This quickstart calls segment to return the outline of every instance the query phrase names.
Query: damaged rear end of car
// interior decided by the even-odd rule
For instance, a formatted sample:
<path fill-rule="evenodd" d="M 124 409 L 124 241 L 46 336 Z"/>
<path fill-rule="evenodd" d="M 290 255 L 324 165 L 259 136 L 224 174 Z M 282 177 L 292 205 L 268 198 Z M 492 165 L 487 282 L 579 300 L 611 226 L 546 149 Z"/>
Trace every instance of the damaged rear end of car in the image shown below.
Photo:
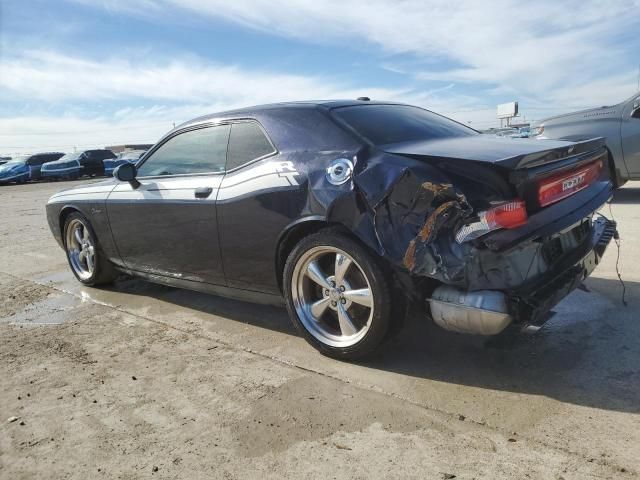
<path fill-rule="evenodd" d="M 534 332 L 550 318 L 552 307 L 580 284 L 598 264 L 610 240 L 617 234 L 615 223 L 596 213 L 612 196 L 612 185 L 609 178 L 608 155 L 603 139 L 586 140 L 581 143 L 503 139 L 479 134 L 463 126 L 441 129 L 429 138 L 410 138 L 385 144 L 385 135 L 367 130 L 369 121 L 342 115 L 346 124 L 372 144 L 356 156 L 353 179 L 354 201 L 360 203 L 359 216 L 345 207 L 346 201 L 341 201 L 341 223 L 348 223 L 355 233 L 391 263 L 404 292 L 415 301 L 424 302 L 431 317 L 441 327 L 456 332 L 487 335 L 497 334 L 510 325 Z M 377 125 L 381 123 L 372 107 L 367 108 Z"/>

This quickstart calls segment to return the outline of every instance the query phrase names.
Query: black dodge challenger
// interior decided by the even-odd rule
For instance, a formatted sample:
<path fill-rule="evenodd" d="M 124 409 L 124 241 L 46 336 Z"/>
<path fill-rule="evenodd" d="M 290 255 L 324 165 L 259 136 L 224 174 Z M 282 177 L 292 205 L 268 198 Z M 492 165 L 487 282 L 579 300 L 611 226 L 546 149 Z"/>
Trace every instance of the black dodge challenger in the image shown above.
<path fill-rule="evenodd" d="M 616 230 L 615 223 L 595 212 L 611 198 L 610 160 L 602 138 L 577 143 L 499 138 L 486 135 L 424 109 L 408 105 L 360 99 L 356 101 L 295 102 L 254 107 L 197 118 L 172 130 L 136 163 L 118 166 L 113 179 L 69 189 L 52 196 L 47 205 L 48 222 L 56 239 L 65 250 L 73 273 L 85 286 L 109 283 L 121 272 L 155 282 L 259 302 L 278 303 L 284 297 L 292 321 L 306 339 L 323 354 L 350 360 L 368 355 L 398 330 L 409 308 L 419 307 L 442 328 L 458 332 L 487 335 L 497 334 L 509 326 L 536 331 L 549 317 L 553 306 L 582 282 L 598 263 Z"/>

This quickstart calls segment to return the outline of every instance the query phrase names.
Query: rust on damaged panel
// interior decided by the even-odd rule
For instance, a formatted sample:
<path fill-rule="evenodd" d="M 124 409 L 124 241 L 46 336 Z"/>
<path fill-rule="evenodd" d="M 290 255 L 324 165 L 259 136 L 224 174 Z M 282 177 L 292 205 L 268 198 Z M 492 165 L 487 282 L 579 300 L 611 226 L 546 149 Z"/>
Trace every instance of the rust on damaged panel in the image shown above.
<path fill-rule="evenodd" d="M 436 226 L 440 225 L 449 218 L 449 210 L 459 208 L 459 205 L 457 201 L 450 201 L 444 203 L 438 207 L 430 214 L 415 238 L 411 240 L 405 254 L 403 264 L 410 272 L 414 270 L 416 265 L 416 260 L 415 255 L 418 242 L 425 244 L 429 244 L 434 234 L 438 232 Z"/>

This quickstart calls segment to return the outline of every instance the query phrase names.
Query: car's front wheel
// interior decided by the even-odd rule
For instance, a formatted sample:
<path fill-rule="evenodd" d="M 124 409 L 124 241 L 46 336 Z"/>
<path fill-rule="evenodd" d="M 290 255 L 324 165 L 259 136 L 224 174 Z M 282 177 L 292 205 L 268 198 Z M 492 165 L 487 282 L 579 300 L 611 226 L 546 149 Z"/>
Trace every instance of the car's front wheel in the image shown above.
<path fill-rule="evenodd" d="M 299 242 L 289 256 L 285 266 L 283 284 L 288 311 L 293 323 L 309 343 L 324 354 L 336 358 L 350 360 L 362 358 L 374 352 L 384 340 L 390 324 L 392 295 L 387 278 L 377 260 L 361 245 L 349 237 L 334 230 L 327 230 L 312 235 Z"/>
<path fill-rule="evenodd" d="M 110 283 L 116 278 L 117 273 L 100 248 L 95 234 L 88 220 L 77 211 L 67 216 L 64 227 L 64 243 L 69 264 L 73 273 L 80 282 L 86 285 L 91 286 Z"/>

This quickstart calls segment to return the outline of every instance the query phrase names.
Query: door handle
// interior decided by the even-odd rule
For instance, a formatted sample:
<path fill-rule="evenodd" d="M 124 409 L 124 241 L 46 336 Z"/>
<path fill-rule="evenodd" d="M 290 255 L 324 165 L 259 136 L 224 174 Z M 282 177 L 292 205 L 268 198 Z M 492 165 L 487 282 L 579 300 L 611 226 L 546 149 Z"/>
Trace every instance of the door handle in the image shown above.
<path fill-rule="evenodd" d="M 206 198 L 210 196 L 213 190 L 213 188 L 209 187 L 199 187 L 195 189 L 195 197 L 198 198 Z"/>

